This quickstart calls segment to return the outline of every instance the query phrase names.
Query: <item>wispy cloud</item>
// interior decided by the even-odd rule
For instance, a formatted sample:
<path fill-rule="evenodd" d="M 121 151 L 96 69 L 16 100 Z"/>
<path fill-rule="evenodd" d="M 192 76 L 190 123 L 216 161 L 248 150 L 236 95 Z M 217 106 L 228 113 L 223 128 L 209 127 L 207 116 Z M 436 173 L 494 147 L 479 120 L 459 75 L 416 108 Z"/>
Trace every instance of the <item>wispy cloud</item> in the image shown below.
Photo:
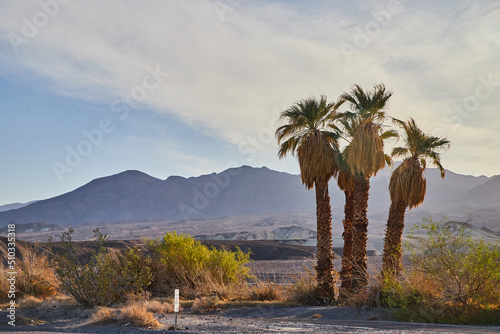
<path fill-rule="evenodd" d="M 225 14 L 223 21 L 211 1 L 161 1 L 135 2 L 114 0 L 103 3 L 98 1 L 71 2 L 60 6 L 58 13 L 27 43 L 19 45 L 19 52 L 15 53 L 8 39 L 1 40 L 0 69 L 11 77 L 22 76 L 23 80 L 37 82 L 57 94 L 98 102 L 109 103 L 142 82 L 146 66 L 159 66 L 170 74 L 160 86 L 149 94 L 143 105 L 157 112 L 170 114 L 201 132 L 238 146 L 268 127 L 277 110 L 282 110 L 298 99 L 326 93 L 332 101 L 354 83 L 366 86 L 382 82 L 395 93 L 390 105 L 390 113 L 401 118 L 414 117 L 426 131 L 448 136 L 453 141 L 453 148 L 446 157 L 450 163 L 449 168 L 464 172 L 468 165 L 472 172 L 496 173 L 500 164 L 484 166 L 500 139 L 497 111 L 500 101 L 500 86 L 475 110 L 457 126 L 445 118 L 444 113 L 472 93 L 477 85 L 478 77 L 491 75 L 500 83 L 499 53 L 500 4 L 496 2 L 385 1 L 374 4 L 362 1 L 348 2 L 314 1 L 306 3 L 279 1 L 243 1 Z M 32 21 L 34 14 L 41 10 L 38 3 L 10 2 L 0 3 L 0 31 L 4 36 L 12 32 L 21 34 L 23 16 Z M 356 35 L 360 31 L 369 37 L 369 43 L 352 54 L 349 61 L 340 46 L 344 42 L 356 47 Z M 476 145 L 488 148 L 473 164 L 463 164 L 467 157 L 464 148 Z M 390 10 L 392 5 L 400 9 L 382 22 L 379 16 Z M 275 150 L 275 143 L 268 143 L 265 150 Z M 467 141 L 462 136 L 465 127 L 468 134 Z M 482 141 L 485 133 L 489 134 L 489 141 Z M 267 162 L 272 154 L 263 154 Z"/>

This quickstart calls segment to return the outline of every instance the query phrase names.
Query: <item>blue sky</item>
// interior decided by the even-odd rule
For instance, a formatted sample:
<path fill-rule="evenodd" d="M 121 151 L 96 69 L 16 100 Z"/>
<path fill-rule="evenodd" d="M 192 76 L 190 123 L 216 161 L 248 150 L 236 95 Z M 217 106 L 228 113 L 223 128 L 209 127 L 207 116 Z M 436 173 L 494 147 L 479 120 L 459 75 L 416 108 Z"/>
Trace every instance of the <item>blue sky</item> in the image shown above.
<path fill-rule="evenodd" d="M 26 2 L 0 1 L 0 155 L 0 204 L 48 198 L 74 189 L 95 178 L 134 168 L 163 179 L 171 175 L 194 176 L 245 164 L 298 173 L 298 167 L 293 158 L 278 160 L 276 143 L 272 135 L 277 126 L 276 116 L 299 99 L 325 94 L 332 101 L 356 83 L 367 88 L 378 82 L 394 92 L 387 112 L 403 120 L 413 116 L 424 132 L 449 138 L 452 142 L 451 149 L 443 155 L 443 166 L 458 173 L 489 176 L 500 174 L 500 3 L 496 1 L 349 1 L 253 1 L 243 0 L 201 1 L 95 1 L 43 0 Z"/>

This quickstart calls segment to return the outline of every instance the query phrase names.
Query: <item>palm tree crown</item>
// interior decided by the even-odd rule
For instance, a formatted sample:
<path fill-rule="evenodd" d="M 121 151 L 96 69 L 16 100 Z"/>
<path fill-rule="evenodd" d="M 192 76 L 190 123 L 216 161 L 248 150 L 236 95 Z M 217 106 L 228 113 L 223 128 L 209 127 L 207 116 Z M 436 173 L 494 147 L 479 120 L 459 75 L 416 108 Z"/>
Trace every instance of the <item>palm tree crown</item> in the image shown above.
<path fill-rule="evenodd" d="M 296 154 L 299 161 L 302 181 L 309 190 L 314 186 L 315 181 L 320 180 L 328 180 L 338 172 L 338 163 L 337 159 L 339 132 L 328 126 L 331 119 L 335 117 L 336 110 L 341 103 L 336 104 L 327 102 L 326 96 L 321 96 L 320 100 L 312 98 L 301 100 L 297 102 L 293 106 L 282 112 L 280 119 L 285 120 L 287 124 L 280 126 L 276 131 L 276 136 L 280 145 L 278 156 L 282 159 L 287 153 Z"/>
<path fill-rule="evenodd" d="M 419 205 L 423 202 L 426 191 L 426 183 L 423 174 L 427 164 L 427 159 L 430 159 L 431 163 L 435 165 L 439 168 L 442 179 L 445 175 L 445 171 L 441 164 L 439 150 L 445 149 L 449 147 L 450 141 L 445 138 L 440 138 L 426 135 L 423 131 L 419 129 L 414 120 L 410 117 L 409 121 L 401 124 L 404 130 L 403 139 L 406 146 L 393 148 L 392 157 L 398 157 L 402 158 L 407 157 L 394 171 L 391 177 L 389 189 L 391 197 L 391 201 L 397 202 L 403 200 L 410 209 Z"/>
<path fill-rule="evenodd" d="M 356 176 L 366 179 L 377 173 L 389 161 L 383 150 L 383 139 L 397 136 L 397 132 L 393 130 L 383 131 L 383 123 L 388 117 L 384 109 L 388 100 L 392 96 L 392 92 L 386 90 L 384 84 L 375 85 L 373 90 L 367 93 L 363 91 L 359 85 L 355 85 L 350 94 L 346 93 L 342 94 L 340 100 L 349 102 L 352 112 L 345 112 L 343 115 L 342 123 L 347 133 L 351 134 L 351 140 L 345 151 L 345 162 Z"/>

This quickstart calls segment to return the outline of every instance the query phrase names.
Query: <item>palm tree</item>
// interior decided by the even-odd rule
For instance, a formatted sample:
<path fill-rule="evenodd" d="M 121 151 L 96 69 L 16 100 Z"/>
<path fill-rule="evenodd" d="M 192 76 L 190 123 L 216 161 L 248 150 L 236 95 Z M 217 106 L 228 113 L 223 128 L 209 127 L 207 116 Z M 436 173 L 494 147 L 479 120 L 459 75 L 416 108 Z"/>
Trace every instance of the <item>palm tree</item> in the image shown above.
<path fill-rule="evenodd" d="M 341 104 L 328 103 L 325 96 L 321 96 L 320 100 L 313 98 L 305 99 L 297 102 L 291 107 L 281 113 L 281 120 L 287 122 L 276 130 L 277 141 L 280 146 L 278 154 L 281 160 L 288 152 L 298 157 L 302 183 L 309 189 L 315 187 L 316 197 L 317 235 L 317 264 L 316 268 L 317 278 L 317 291 L 324 296 L 334 297 L 334 286 L 332 240 L 331 213 L 330 199 L 328 189 L 328 182 L 331 177 L 336 175 L 338 171 L 338 143 L 339 133 L 327 126 L 331 118 L 336 112 L 337 107 Z"/>
<path fill-rule="evenodd" d="M 439 150 L 445 149 L 449 148 L 450 142 L 446 138 L 442 139 L 437 137 L 427 135 L 422 132 L 415 123 L 414 119 L 410 118 L 408 122 L 401 124 L 404 131 L 404 140 L 405 146 L 394 148 L 391 155 L 394 157 L 407 157 L 393 172 L 390 180 L 389 187 L 391 202 L 384 241 L 383 266 L 383 274 L 389 274 L 398 275 L 402 269 L 402 235 L 404 227 L 404 220 L 406 208 L 411 209 L 420 205 L 424 200 L 426 192 L 426 180 L 424 176 L 424 172 L 426 167 L 426 159 L 430 159 L 430 161 L 440 169 L 442 179 L 445 175 L 445 171 L 441 164 Z"/>
<path fill-rule="evenodd" d="M 353 176 L 345 165 L 341 166 L 337 178 L 337 183 L 339 187 L 345 194 L 344 218 L 343 223 L 344 231 L 342 235 L 344 240 L 342 263 L 342 268 L 340 272 L 341 286 L 341 295 L 347 296 L 351 293 L 352 285 L 351 275 L 352 273 L 352 258 L 353 236 L 352 229 L 354 213 L 354 190 L 355 180 Z"/>
<path fill-rule="evenodd" d="M 343 124 L 351 135 L 351 139 L 344 151 L 345 161 L 355 177 L 354 188 L 353 246 L 352 257 L 352 287 L 357 289 L 367 285 L 367 260 L 366 255 L 368 218 L 367 213 L 370 178 L 383 168 L 388 160 L 383 149 L 383 140 L 398 135 L 394 130 L 384 131 L 383 122 L 388 118 L 384 110 L 388 99 L 392 96 L 392 92 L 386 90 L 384 84 L 375 85 L 373 91 L 365 92 L 359 85 L 355 85 L 350 93 L 341 94 L 340 101 L 346 101 L 350 104 L 351 112 L 345 112 Z"/>

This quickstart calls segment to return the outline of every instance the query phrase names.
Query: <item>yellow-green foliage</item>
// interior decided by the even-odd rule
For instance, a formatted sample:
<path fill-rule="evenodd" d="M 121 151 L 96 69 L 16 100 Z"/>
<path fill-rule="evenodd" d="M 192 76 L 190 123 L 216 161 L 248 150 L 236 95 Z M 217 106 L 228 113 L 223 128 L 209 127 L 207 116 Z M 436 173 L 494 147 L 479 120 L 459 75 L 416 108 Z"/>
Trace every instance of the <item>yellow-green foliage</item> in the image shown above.
<path fill-rule="evenodd" d="M 233 252 L 207 247 L 188 235 L 181 234 L 179 235 L 175 232 L 171 232 L 165 234 L 161 241 L 150 241 L 148 244 L 154 254 L 154 284 L 152 288 L 157 292 L 171 293 L 174 288 L 184 288 L 197 290 L 206 287 L 216 289 L 216 286 L 229 283 L 238 283 L 248 276 L 249 268 L 245 266 L 250 260 L 250 254 L 245 253 L 240 250 Z M 202 294 L 210 291 L 198 291 Z"/>
<path fill-rule="evenodd" d="M 139 293 L 151 283 L 152 277 L 149 259 L 139 253 L 139 249 L 130 249 L 124 255 L 116 257 L 107 250 L 103 243 L 106 237 L 97 230 L 95 231 L 97 248 L 87 263 L 82 263 L 75 254 L 71 241 L 71 230 L 62 236 L 66 246 L 64 254 L 55 256 L 56 273 L 59 280 L 61 292 L 70 296 L 80 303 L 91 307 L 100 306 L 110 306 L 114 303 L 124 301 L 129 293 Z"/>
<path fill-rule="evenodd" d="M 464 306 L 473 305 L 500 305 L 500 249 L 498 245 L 488 244 L 482 241 L 474 240 L 467 232 L 464 226 L 455 229 L 449 224 L 436 224 L 430 219 L 424 219 L 423 223 L 414 227 L 408 237 L 413 241 L 412 245 L 414 251 L 411 257 L 414 270 L 421 272 L 440 285 L 442 290 L 442 299 L 449 302 L 458 303 Z"/>
<path fill-rule="evenodd" d="M 467 233 L 464 227 L 453 228 L 448 224 L 436 224 L 430 219 L 424 219 L 423 223 L 413 228 L 409 237 L 412 241 L 411 248 L 413 252 L 410 258 L 413 265 L 413 271 L 397 279 L 388 274 L 380 283 L 377 295 L 380 305 L 397 309 L 396 315 L 400 320 L 409 321 L 461 324 L 500 324 L 500 255 L 500 247 L 472 239 Z"/>

